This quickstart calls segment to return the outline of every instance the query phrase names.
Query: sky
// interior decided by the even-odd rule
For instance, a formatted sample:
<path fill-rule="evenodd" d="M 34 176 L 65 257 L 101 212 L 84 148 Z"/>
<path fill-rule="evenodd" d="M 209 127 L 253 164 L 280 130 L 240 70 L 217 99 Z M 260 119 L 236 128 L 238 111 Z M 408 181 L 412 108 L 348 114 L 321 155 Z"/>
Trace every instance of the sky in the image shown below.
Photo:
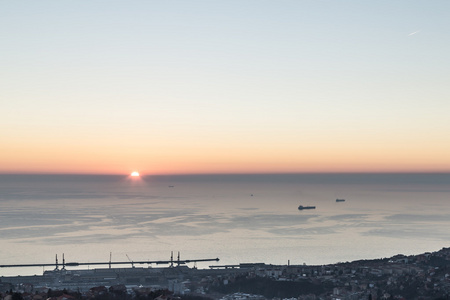
<path fill-rule="evenodd" d="M 0 1 L 0 173 L 70 173 L 125 174 L 137 171 L 143 174 L 328 172 L 450 172 L 450 2 L 446 0 L 424 1 L 299 0 L 266 1 L 262 0 L 192 1 L 11 1 Z"/>

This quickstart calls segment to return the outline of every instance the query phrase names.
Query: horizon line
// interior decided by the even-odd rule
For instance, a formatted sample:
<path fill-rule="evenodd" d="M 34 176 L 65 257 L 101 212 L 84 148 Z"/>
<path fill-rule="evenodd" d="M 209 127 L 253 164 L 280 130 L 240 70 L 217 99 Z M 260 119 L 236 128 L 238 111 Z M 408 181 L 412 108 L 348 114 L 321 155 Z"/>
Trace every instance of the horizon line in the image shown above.
<path fill-rule="evenodd" d="M 332 175 L 347 174 L 349 175 L 354 174 L 450 174 L 450 170 L 446 171 L 320 171 L 298 172 L 219 172 L 185 173 L 141 173 L 140 177 L 157 176 L 212 176 L 235 175 L 301 175 L 328 174 Z M 130 176 L 131 173 L 105 173 L 65 172 L 0 172 L 0 175 L 58 175 L 89 176 Z"/>

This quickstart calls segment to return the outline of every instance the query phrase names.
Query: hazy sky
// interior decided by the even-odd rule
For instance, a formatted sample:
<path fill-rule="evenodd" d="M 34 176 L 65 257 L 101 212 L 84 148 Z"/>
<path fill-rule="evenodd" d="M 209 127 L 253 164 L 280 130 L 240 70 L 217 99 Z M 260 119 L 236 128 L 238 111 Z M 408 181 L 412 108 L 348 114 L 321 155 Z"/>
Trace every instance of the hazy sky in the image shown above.
<path fill-rule="evenodd" d="M 0 172 L 127 173 L 137 170 L 144 174 L 232 172 L 404 171 L 450 171 L 450 0 L 428 1 L 335 1 L 262 1 L 15 1 L 0 1 Z"/>

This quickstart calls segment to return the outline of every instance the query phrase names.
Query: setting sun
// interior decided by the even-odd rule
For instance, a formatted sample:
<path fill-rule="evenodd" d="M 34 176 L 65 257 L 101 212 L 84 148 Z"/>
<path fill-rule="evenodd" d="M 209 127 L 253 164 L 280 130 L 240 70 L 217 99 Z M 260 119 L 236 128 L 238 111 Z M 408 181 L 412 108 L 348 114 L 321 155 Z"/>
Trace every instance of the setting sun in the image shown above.
<path fill-rule="evenodd" d="M 131 173 L 131 176 L 134 177 L 138 177 L 141 175 L 137 172 L 135 171 Z"/>

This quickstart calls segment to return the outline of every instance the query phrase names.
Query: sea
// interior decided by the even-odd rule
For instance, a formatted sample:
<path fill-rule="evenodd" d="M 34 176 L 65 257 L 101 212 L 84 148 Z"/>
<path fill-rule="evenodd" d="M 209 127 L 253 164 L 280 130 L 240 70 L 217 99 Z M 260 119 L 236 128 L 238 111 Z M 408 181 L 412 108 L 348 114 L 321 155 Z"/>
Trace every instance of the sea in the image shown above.
<path fill-rule="evenodd" d="M 364 259 L 386 258 L 398 254 L 410 255 L 436 251 L 450 246 L 450 173 L 428 174 L 255 174 L 142 176 L 138 178 L 125 175 L 38 175 L 0 174 L 0 265 L 35 264 L 53 264 L 57 256 L 61 265 L 63 255 L 66 262 L 130 262 L 122 267 L 132 267 L 132 262 L 143 261 L 170 260 L 171 254 L 175 259 L 188 260 L 220 258 L 214 261 L 187 263 L 189 267 L 206 268 L 213 266 L 236 265 L 243 263 L 262 263 L 278 265 L 320 265 Z M 0 276 L 39 275 L 54 266 L 40 267 L 0 267 Z M 315 209 L 299 210 L 298 205 L 317 207 Z M 162 267 L 154 264 L 142 264 L 135 267 Z M 87 264 L 84 269 L 109 266 L 91 266 Z"/>

